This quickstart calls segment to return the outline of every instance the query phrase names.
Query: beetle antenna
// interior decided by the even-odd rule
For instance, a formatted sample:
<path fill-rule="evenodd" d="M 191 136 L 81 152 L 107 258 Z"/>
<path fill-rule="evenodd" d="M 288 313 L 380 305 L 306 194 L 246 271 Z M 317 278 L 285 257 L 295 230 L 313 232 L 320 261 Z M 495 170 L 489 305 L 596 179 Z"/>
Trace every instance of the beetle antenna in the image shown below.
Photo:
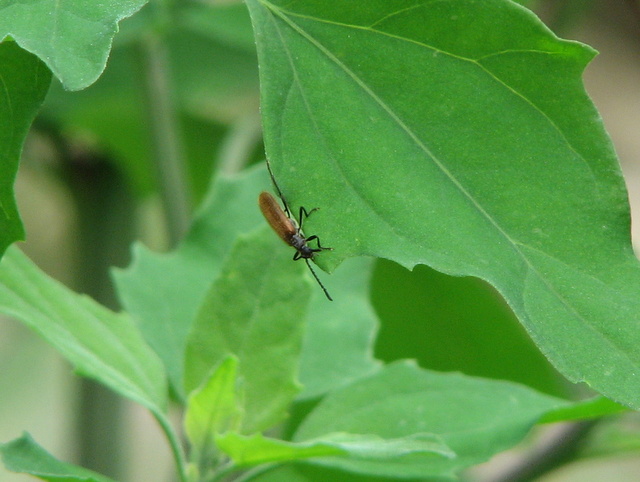
<path fill-rule="evenodd" d="M 319 285 L 321 287 L 325 294 L 328 299 L 328 300 L 333 301 L 327 290 L 320 280 L 319 278 L 311 266 L 310 262 L 309 262 L 308 258 L 304 258 L 305 261 L 309 269 Z"/>
<path fill-rule="evenodd" d="M 278 195 L 282 201 L 286 212 L 288 217 L 291 218 L 291 213 L 289 209 L 288 204 L 279 186 L 276 181 L 268 158 L 265 157 L 266 164 L 272 181 L 274 185 Z"/>

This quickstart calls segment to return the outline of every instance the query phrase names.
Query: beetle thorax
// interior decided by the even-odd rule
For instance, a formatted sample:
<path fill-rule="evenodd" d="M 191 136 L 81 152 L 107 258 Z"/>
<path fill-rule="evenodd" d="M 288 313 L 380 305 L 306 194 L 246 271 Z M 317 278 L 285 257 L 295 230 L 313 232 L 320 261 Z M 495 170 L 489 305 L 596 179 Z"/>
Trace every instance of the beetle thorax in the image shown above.
<path fill-rule="evenodd" d="M 312 248 L 307 245 L 307 241 L 305 237 L 299 232 L 291 236 L 290 242 L 291 246 L 295 248 L 298 252 L 301 258 L 306 258 L 308 259 L 313 258 L 314 254 Z"/>

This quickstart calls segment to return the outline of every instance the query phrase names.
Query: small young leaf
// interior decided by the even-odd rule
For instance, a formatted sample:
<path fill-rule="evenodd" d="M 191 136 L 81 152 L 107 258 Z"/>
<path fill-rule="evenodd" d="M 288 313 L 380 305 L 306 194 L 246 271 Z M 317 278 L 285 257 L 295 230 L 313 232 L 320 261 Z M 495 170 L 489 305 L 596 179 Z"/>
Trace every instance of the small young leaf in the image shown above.
<path fill-rule="evenodd" d="M 0 92 L 0 257 L 11 243 L 24 238 L 24 231 L 14 199 L 13 187 L 23 143 L 34 117 L 44 98 L 50 84 L 51 74 L 44 64 L 36 57 L 19 48 L 15 42 L 5 41 L 0 44 L 0 81 L 2 85 Z M 0 23 L 2 15 L 0 7 Z"/>
<path fill-rule="evenodd" d="M 106 64 L 113 37 L 118 30 L 118 22 L 139 10 L 148 0 L 111 0 L 107 2 L 79 2 L 61 3 L 55 0 L 46 0 L 34 2 L 0 1 L 0 40 L 10 34 L 20 46 L 36 55 L 43 60 L 68 90 L 80 90 L 90 85 L 100 76 Z"/>
<path fill-rule="evenodd" d="M 18 319 L 43 337 L 83 375 L 95 379 L 124 396 L 141 404 L 157 414 L 161 414 L 166 406 L 167 392 L 165 374 L 161 362 L 144 341 L 132 320 L 127 315 L 113 313 L 90 298 L 73 292 L 45 274 L 26 257 L 15 245 L 8 250 L 0 265 L 0 312 Z"/>
<path fill-rule="evenodd" d="M 232 458 L 234 464 L 240 467 L 277 462 L 290 462 L 303 459 L 322 457 L 335 457 L 350 458 L 361 461 L 382 462 L 389 464 L 400 461 L 409 455 L 429 458 L 438 457 L 451 458 L 455 455 L 442 441 L 439 437 L 431 434 L 417 434 L 395 439 L 383 439 L 379 436 L 342 433 L 332 433 L 317 439 L 304 442 L 289 442 L 265 437 L 259 434 L 246 436 L 231 432 L 217 438 L 217 446 Z"/>
<path fill-rule="evenodd" d="M 285 418 L 287 408 L 300 388 L 296 380 L 302 342 L 304 324 L 311 291 L 310 281 L 303 277 L 304 264 L 291 261 L 291 250 L 268 228 L 264 227 L 251 235 L 240 238 L 225 265 L 220 276 L 212 285 L 189 336 L 185 362 L 185 387 L 187 393 L 196 388 L 215 365 L 232 353 L 239 359 L 239 381 L 243 412 L 242 433 L 254 433 L 271 427 Z"/>
<path fill-rule="evenodd" d="M 54 482 L 113 482 L 113 480 L 84 468 L 60 461 L 45 450 L 33 440 L 26 432 L 23 436 L 8 443 L 0 444 L 0 451 L 5 467 L 14 472 L 30 474 L 43 480 Z"/>
<path fill-rule="evenodd" d="M 376 463 L 340 458 L 328 458 L 312 462 L 353 471 L 385 476 L 422 477 L 448 477 L 465 468 L 483 461 L 519 442 L 540 417 L 551 410 L 568 405 L 566 401 L 543 395 L 524 387 L 512 383 L 478 379 L 458 374 L 443 374 L 420 369 L 411 363 L 403 362 L 390 365 L 374 375 L 329 394 L 303 422 L 294 437 L 295 442 L 314 440 L 330 433 L 371 434 L 387 439 L 396 439 L 427 433 L 437 435 L 457 456 L 453 458 L 421 458 L 409 457 L 391 465 L 381 460 Z"/>
<path fill-rule="evenodd" d="M 189 397 L 184 420 L 185 430 L 192 449 L 196 455 L 192 459 L 206 458 L 215 446 L 215 439 L 217 435 L 230 430 L 235 430 L 239 425 L 241 418 L 238 401 L 236 395 L 237 371 L 238 359 L 233 356 L 229 356 L 216 366 L 211 375 L 205 381 L 202 386 L 192 392 Z"/>
<path fill-rule="evenodd" d="M 530 12 L 509 0 L 371 1 L 365 4 L 335 1 L 248 0 L 257 40 L 260 66 L 265 147 L 281 187 L 294 205 L 301 199 L 324 208 L 306 225 L 335 248 L 318 262 L 331 269 L 350 256 L 369 255 L 390 259 L 408 267 L 423 263 L 448 274 L 476 276 L 492 283 L 505 298 L 542 352 L 572 382 L 584 381 L 608 397 L 640 409 L 640 266 L 630 244 L 630 218 L 626 191 L 613 148 L 580 77 L 595 53 L 587 46 L 557 38 Z"/>

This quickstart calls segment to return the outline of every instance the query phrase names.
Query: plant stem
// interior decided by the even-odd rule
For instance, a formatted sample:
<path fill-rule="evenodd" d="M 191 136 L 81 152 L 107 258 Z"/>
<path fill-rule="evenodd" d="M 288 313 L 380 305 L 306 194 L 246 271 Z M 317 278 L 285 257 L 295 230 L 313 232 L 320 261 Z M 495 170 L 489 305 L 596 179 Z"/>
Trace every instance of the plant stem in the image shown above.
<path fill-rule="evenodd" d="M 78 243 L 76 251 L 75 289 L 88 294 L 106 306 L 115 309 L 117 304 L 108 273 L 108 268 L 114 264 L 125 265 L 129 257 L 129 246 L 133 233 L 131 220 L 132 198 L 121 175 L 108 160 L 95 153 L 88 152 L 74 155 L 65 144 L 59 151 L 63 160 L 63 177 L 74 199 L 77 215 L 77 231 Z M 122 415 L 123 400 L 113 392 L 89 379 L 80 379 L 79 384 L 77 418 L 75 427 L 78 447 L 78 457 L 80 464 L 110 476 L 118 478 L 122 470 L 120 458 L 123 438 Z"/>
<path fill-rule="evenodd" d="M 567 423 L 559 427 L 552 437 L 539 446 L 535 448 L 513 467 L 491 477 L 492 482 L 521 482 L 532 480 L 545 474 L 575 458 L 576 454 L 584 443 L 587 435 L 597 423 L 597 421 L 584 421 L 580 422 Z"/>
<path fill-rule="evenodd" d="M 245 167 L 252 151 L 260 141 L 262 136 L 262 129 L 259 115 L 252 113 L 241 118 L 234 123 L 222 143 L 219 154 L 219 173 L 226 174 L 235 174 Z"/>
<path fill-rule="evenodd" d="M 176 110 L 172 96 L 173 90 L 171 86 L 169 60 L 162 28 L 158 28 L 158 32 L 151 32 L 143 43 L 143 54 L 146 68 L 144 69 L 150 127 L 156 162 L 155 163 L 166 222 L 170 246 L 174 247 L 188 230 L 190 215 L 190 202 L 184 170 L 185 163 Z M 161 11 L 158 16 L 162 17 L 163 8 L 168 8 L 160 1 L 156 6 Z"/>
<path fill-rule="evenodd" d="M 179 478 L 181 482 L 187 482 L 187 475 L 186 458 L 181 443 L 172 426 L 164 414 L 157 412 L 153 412 L 154 417 L 162 429 L 166 436 L 175 460 Z"/>

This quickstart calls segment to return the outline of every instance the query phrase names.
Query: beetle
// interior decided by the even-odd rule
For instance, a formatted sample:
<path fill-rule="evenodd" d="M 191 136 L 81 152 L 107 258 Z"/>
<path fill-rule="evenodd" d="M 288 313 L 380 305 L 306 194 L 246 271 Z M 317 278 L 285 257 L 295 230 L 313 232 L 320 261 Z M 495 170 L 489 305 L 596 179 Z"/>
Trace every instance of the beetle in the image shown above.
<path fill-rule="evenodd" d="M 304 207 L 300 207 L 299 216 L 297 223 L 292 216 L 288 206 L 274 179 L 274 183 L 284 206 L 284 211 L 280 206 L 274 196 L 265 191 L 260 193 L 258 201 L 259 206 L 265 218 L 271 227 L 284 242 L 296 249 L 293 260 L 304 259 L 309 269 L 329 300 L 333 300 L 313 269 L 309 261 L 318 253 L 324 250 L 333 250 L 330 248 L 321 246 L 319 238 L 315 235 L 306 238 L 302 231 L 302 225 L 304 220 L 319 208 L 315 208 L 308 212 Z M 309 245 L 310 241 L 316 241 L 317 248 Z"/>

